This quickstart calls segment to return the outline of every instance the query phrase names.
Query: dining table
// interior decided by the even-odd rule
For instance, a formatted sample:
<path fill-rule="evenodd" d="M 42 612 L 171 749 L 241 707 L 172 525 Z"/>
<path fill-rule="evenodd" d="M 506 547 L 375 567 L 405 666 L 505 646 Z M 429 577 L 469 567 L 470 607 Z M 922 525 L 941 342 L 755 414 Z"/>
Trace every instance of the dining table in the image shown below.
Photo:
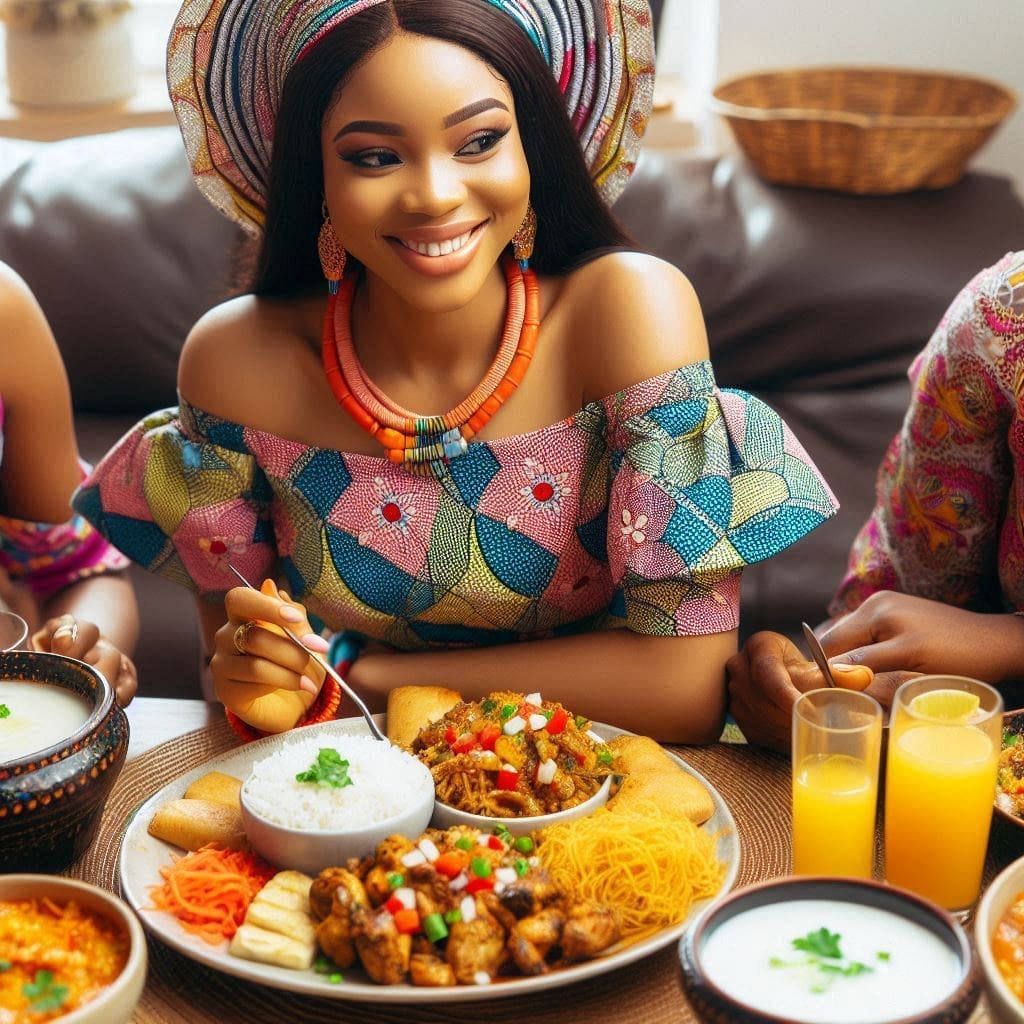
<path fill-rule="evenodd" d="M 150 936 L 148 979 L 132 1020 L 137 1024 L 312 1024 L 343 1021 L 359 1024 L 439 1024 L 443 1022 L 494 1022 L 500 1024 L 686 1024 L 697 1020 L 683 995 L 676 940 L 639 961 L 564 986 L 517 994 L 511 981 L 504 997 L 477 1001 L 421 1005 L 372 1002 L 305 996 L 240 979 L 193 961 Z M 181 775 L 238 746 L 242 742 L 227 725 L 221 705 L 197 700 L 141 697 L 127 708 L 130 736 L 127 760 L 107 799 L 95 842 L 65 873 L 119 894 L 118 865 L 122 835 L 132 815 L 142 802 Z M 742 742 L 721 742 L 710 745 L 666 747 L 705 777 L 724 799 L 735 819 L 741 851 L 737 887 L 789 874 L 791 851 L 790 768 L 789 757 Z M 984 871 L 986 884 L 1004 866 L 1024 853 L 1024 832 L 995 817 Z M 988 1018 L 982 998 L 969 1024 L 986 1024 Z"/>

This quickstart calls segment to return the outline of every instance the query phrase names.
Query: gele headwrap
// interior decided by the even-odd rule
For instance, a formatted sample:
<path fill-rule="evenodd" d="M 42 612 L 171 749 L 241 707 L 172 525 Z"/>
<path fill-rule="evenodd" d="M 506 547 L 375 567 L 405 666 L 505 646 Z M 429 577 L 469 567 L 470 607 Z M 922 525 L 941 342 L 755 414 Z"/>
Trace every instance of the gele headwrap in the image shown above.
<path fill-rule="evenodd" d="M 168 88 L 198 187 L 215 206 L 254 235 L 260 233 L 264 221 L 273 129 L 287 71 L 325 34 L 354 14 L 388 0 L 186 0 L 175 20 L 168 46 Z M 647 0 L 478 0 L 504 11 L 520 26 L 543 55 L 559 85 L 593 179 L 604 200 L 610 205 L 622 190 L 631 174 L 652 104 L 654 60 L 652 19 Z"/>

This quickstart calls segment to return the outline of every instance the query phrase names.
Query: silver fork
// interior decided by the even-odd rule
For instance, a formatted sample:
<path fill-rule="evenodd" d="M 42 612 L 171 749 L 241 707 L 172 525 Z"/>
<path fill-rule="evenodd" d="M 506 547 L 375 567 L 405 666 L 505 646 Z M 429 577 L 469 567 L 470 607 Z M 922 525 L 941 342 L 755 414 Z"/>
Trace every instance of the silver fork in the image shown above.
<path fill-rule="evenodd" d="M 372 735 L 379 741 L 388 742 L 386 737 L 375 721 L 371 713 L 358 695 L 324 657 L 308 650 L 299 638 L 287 627 L 279 626 L 287 637 L 308 656 L 318 662 L 355 704 L 364 718 Z M 234 565 L 228 563 L 228 567 L 243 584 L 250 589 L 259 591 Z"/>

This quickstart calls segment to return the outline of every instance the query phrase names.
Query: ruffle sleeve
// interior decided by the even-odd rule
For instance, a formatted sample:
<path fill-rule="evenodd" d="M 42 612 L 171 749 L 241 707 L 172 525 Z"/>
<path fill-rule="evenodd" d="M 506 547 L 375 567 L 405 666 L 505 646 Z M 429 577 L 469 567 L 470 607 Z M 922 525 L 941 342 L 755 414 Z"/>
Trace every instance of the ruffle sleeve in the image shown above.
<path fill-rule="evenodd" d="M 613 581 L 619 589 L 621 617 L 628 628 L 645 634 L 694 635 L 736 629 L 739 619 L 739 579 L 743 567 L 774 556 L 835 514 L 838 505 L 832 491 L 781 417 L 763 402 L 742 391 L 718 389 L 709 363 L 703 361 L 636 385 L 607 400 L 613 475 L 609 500 L 607 547 Z"/>
<path fill-rule="evenodd" d="M 183 402 L 179 408 L 171 408 L 152 414 L 133 428 L 105 456 L 75 494 L 72 506 L 118 549 L 137 564 L 205 595 L 218 595 L 238 584 L 229 567 L 233 565 L 250 580 L 260 580 L 271 574 L 276 548 L 269 511 L 271 495 L 269 483 L 246 444 L 243 427 L 206 415 Z"/>

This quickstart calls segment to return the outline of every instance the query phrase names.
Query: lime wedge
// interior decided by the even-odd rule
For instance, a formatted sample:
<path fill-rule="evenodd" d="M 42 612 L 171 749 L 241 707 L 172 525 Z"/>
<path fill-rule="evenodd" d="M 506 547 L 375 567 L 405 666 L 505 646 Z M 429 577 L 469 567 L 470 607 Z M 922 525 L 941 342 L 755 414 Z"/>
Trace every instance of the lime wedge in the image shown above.
<path fill-rule="evenodd" d="M 978 695 L 966 691 L 951 689 L 938 689 L 919 694 L 910 701 L 909 707 L 912 712 L 920 716 L 939 721 L 962 724 L 967 723 L 978 710 L 980 702 Z"/>

